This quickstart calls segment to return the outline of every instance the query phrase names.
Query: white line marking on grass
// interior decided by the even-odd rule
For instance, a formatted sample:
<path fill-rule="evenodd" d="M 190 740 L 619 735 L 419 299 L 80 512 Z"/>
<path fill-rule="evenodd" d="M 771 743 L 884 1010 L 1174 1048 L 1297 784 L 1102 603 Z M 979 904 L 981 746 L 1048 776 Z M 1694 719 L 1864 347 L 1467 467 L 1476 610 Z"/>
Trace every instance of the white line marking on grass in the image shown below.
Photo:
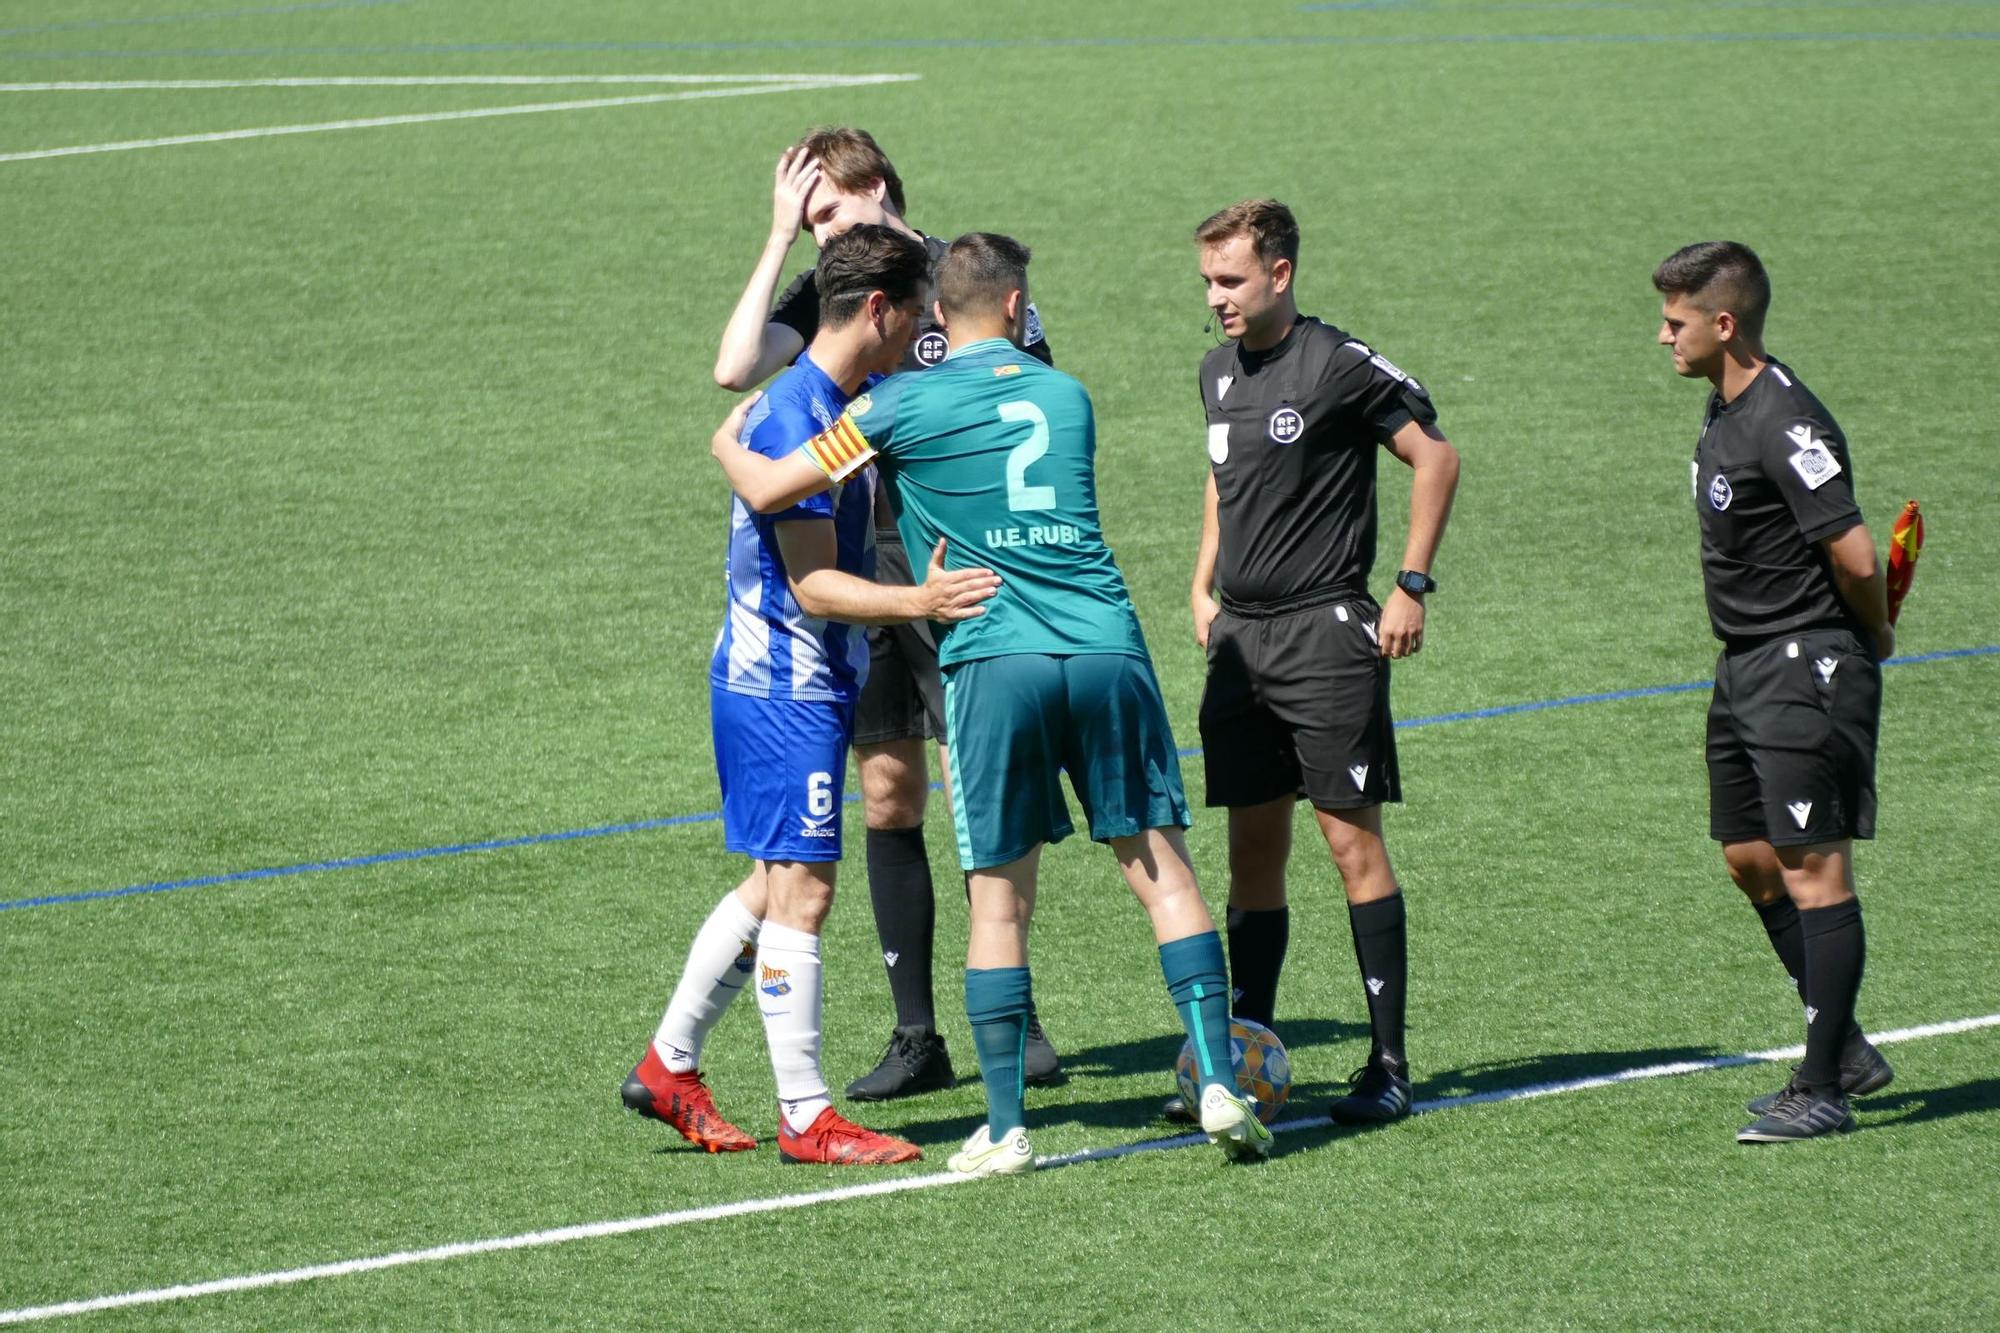
<path fill-rule="evenodd" d="M 272 1287 L 511 1250 L 542 1247 L 863 1198 L 903 1193 L 962 1183 L 963 1178 L 936 1172 L 800 1194 L 746 1200 L 642 1217 L 577 1225 L 338 1262 L 0 1312 L 0 1325 L 41 1321 L 72 1315 Z M 1630 1082 L 1796 1058 L 1804 1047 L 1793 1046 L 1739 1055 L 1634 1068 L 1605 1075 L 1531 1085 L 1416 1103 L 1412 1113 L 1427 1113 L 1464 1106 L 1549 1096 Z M 1204 1144 L 1205 1135 L 1190 1134 L 1038 1158 L 1039 1167 L 1049 1169 Z M 2000 1026 L 2000 1013 L 1874 1033 L 1872 1042 L 1885 1045 Z M 1326 1128 L 1327 1121 L 1317 1117 L 1287 1121 L 1272 1127 L 1276 1132 Z"/>
<path fill-rule="evenodd" d="M 0 83 L 0 92 L 27 92 L 242 89 L 257 88 L 506 86 L 609 85 L 811 83 L 838 86 L 911 79 L 917 76 L 794 73 L 790 74 L 634 74 L 522 75 L 315 76 L 226 79 L 84 81 Z"/>
<path fill-rule="evenodd" d="M 855 76 L 814 76 L 810 81 L 804 80 L 631 96 L 399 115 L 308 124 L 256 128 L 0 154 L 0 163 L 57 157 L 274 136 L 495 117 L 654 104 L 666 102 L 838 88 L 913 81 L 922 76 L 911 74 L 879 74 Z"/>

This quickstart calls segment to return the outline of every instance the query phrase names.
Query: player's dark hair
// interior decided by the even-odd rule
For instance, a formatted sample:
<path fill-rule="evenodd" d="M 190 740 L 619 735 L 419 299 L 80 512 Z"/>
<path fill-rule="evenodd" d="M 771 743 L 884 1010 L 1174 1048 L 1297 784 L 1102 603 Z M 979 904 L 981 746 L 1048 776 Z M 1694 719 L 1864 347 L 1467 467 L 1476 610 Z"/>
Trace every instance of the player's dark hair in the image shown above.
<path fill-rule="evenodd" d="M 1679 295 L 1710 316 L 1727 309 L 1748 341 L 1761 344 L 1771 291 L 1768 275 L 1757 255 L 1749 247 L 1734 241 L 1709 241 L 1685 246 L 1660 263 L 1653 276 L 1653 284 L 1664 295 Z"/>
<path fill-rule="evenodd" d="M 879 179 L 884 183 L 889 204 L 900 218 L 905 213 L 905 198 L 902 180 L 887 156 L 870 133 L 856 128 L 823 126 L 810 129 L 797 144 L 818 161 L 823 175 L 842 190 L 851 193 L 865 192 Z"/>
<path fill-rule="evenodd" d="M 1267 267 L 1280 257 L 1296 266 L 1299 249 L 1299 228 L 1293 212 L 1283 203 L 1273 199 L 1243 200 L 1211 215 L 1195 229 L 1194 238 L 1198 244 L 1207 247 L 1220 245 L 1238 236 L 1247 236 L 1258 259 Z"/>
<path fill-rule="evenodd" d="M 831 239 L 821 249 L 816 268 L 821 325 L 832 328 L 846 324 L 861 310 L 871 292 L 881 291 L 892 305 L 901 306 L 921 301 L 929 273 L 929 254 L 923 243 L 904 232 L 882 224 L 860 224 Z"/>
<path fill-rule="evenodd" d="M 947 317 L 964 314 L 996 313 L 1003 310 L 1008 293 L 1026 288 L 1026 271 L 1032 254 L 1028 248 L 1008 236 L 992 233 L 969 233 L 954 240 L 936 270 L 937 298 Z"/>

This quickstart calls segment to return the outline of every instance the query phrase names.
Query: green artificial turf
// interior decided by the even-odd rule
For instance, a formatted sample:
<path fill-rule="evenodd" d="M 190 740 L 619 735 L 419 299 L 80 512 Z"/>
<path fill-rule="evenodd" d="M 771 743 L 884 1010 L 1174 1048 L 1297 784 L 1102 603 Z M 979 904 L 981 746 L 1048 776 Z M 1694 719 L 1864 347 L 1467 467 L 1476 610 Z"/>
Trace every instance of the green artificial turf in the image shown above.
<path fill-rule="evenodd" d="M 1097 400 L 1103 517 L 1145 623 L 1182 744 L 1193 746 L 1202 668 L 1185 613 L 1205 461 L 1192 375 L 1207 345 L 1190 229 L 1216 206 L 1268 192 L 1300 214 L 1302 304 L 1365 338 L 1428 385 L 1465 465 L 1422 656 L 1396 671 L 1405 720 L 1700 681 L 1712 668 L 1685 477 L 1703 400 L 1657 349 L 1652 265 L 1682 243 L 1728 235 L 1757 247 L 1775 279 L 1769 341 L 1838 414 L 1878 541 L 1905 497 L 1923 498 L 1932 539 L 1899 632 L 1905 657 L 2000 644 L 1992 202 L 2000 193 L 1993 5 L 1825 3 L 871 6 L 850 16 L 757 0 L 713 10 L 639 3 L 93 4 L 0 7 L 0 82 L 390 75 L 907 73 L 906 82 L 1 161 L 0 465 L 0 1311 L 934 1171 L 984 1114 L 953 967 L 965 937 L 943 808 L 930 813 L 940 897 L 939 999 L 961 1086 L 866 1116 L 923 1144 L 928 1163 L 879 1174 L 778 1165 L 770 1072 L 748 1005 L 724 1018 L 706 1056 L 722 1107 L 767 1141 L 756 1154 L 712 1159 L 620 1111 L 615 1089 L 651 1032 L 696 925 L 741 871 L 712 821 L 226 882 L 244 872 L 705 814 L 717 804 L 705 706 L 727 499 L 704 444 L 732 401 L 709 380 L 715 341 L 763 239 L 774 155 L 810 123 L 867 125 L 899 164 L 916 226 L 1020 235 L 1057 359 Z M 1890 1047 L 1900 1074 L 1845 1141 L 1748 1151 L 1731 1134 L 1781 1069 L 1745 1067 L 1428 1114 L 1381 1133 L 1289 1132 L 1265 1167 L 1227 1170 L 1206 1146 L 1086 1163 L 1017 1181 L 919 1191 L 78 1317 L 108 1327 L 1307 1327 L 1990 1327 L 2000 1315 L 2000 1036 L 1989 1029 Z M 1796 1042 L 1797 1004 L 1706 835 L 1700 690 L 1424 724 L 1400 734 L 1407 801 L 1387 822 L 1410 907 L 1417 1096 L 1442 1098 Z M 1992 718 L 2000 656 L 1899 664 L 1886 672 L 1880 838 L 1857 855 L 1871 943 L 1861 1016 L 1874 1031 L 2000 1012 L 1988 884 L 2000 803 Z M 1071 1078 L 1029 1099 L 1037 1150 L 1070 1153 L 1151 1138 L 1179 1037 L 1142 919 L 1103 849 L 1071 842 L 1048 854 L 1035 944 L 1037 1001 Z M 467 86 L 0 92 L 0 153 L 642 93 L 647 87 Z M 1334 874 L 1302 818 L 1278 1029 L 1293 1048 L 1298 1115 L 1316 1114 L 1366 1052 L 1365 1016 Z M 891 1019 L 856 856 L 827 931 L 826 1072 L 837 1087 L 872 1065 Z M 1408 479 L 1385 459 L 1378 586 L 1400 555 Z M 1227 893 L 1220 812 L 1201 812 L 1189 838 L 1212 905 Z M 170 892 L 68 898 L 190 880 Z"/>

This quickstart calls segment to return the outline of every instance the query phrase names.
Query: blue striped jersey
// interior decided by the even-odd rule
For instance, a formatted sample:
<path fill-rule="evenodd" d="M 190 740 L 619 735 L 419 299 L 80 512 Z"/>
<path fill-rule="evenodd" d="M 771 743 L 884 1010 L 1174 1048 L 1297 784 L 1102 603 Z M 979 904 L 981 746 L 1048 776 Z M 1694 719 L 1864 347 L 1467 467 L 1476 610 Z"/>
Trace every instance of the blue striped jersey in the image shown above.
<path fill-rule="evenodd" d="M 725 569 L 726 615 L 711 662 L 711 682 L 729 692 L 779 699 L 851 702 L 857 697 L 870 663 L 865 629 L 806 616 L 791 593 L 776 536 L 777 524 L 806 520 L 831 521 L 835 527 L 837 569 L 864 578 L 874 577 L 874 471 L 869 470 L 777 514 L 758 515 L 733 494 Z M 775 380 L 748 415 L 741 437 L 743 446 L 770 457 L 784 457 L 833 424 L 849 398 L 806 354 Z"/>

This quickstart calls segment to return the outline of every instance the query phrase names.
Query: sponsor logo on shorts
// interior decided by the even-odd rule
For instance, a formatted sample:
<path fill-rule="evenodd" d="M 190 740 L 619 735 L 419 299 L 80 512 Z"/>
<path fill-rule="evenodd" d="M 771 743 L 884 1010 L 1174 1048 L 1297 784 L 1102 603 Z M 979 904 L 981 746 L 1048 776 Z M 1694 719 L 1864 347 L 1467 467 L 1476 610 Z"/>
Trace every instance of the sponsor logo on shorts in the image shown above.
<path fill-rule="evenodd" d="M 1839 664 L 1836 658 L 1828 656 L 1816 659 L 1814 665 L 1823 682 L 1830 682 L 1836 671 Z"/>
<path fill-rule="evenodd" d="M 1799 829 L 1804 830 L 1809 820 L 1813 804 L 1809 801 L 1794 801 L 1788 803 L 1786 808 L 1793 818 Z"/>
<path fill-rule="evenodd" d="M 837 831 L 830 826 L 834 818 L 833 814 L 817 819 L 801 816 L 800 836 L 808 838 L 831 839 L 838 836 Z"/>
<path fill-rule="evenodd" d="M 887 966 L 891 968 L 895 967 L 900 957 L 899 951 L 884 951 L 883 957 Z"/>
<path fill-rule="evenodd" d="M 1708 498 L 1712 508 L 1719 512 L 1728 510 L 1733 498 L 1733 490 L 1726 476 L 1718 472 L 1711 482 L 1708 492 Z"/>
<path fill-rule="evenodd" d="M 1302 436 L 1304 428 L 1303 416 L 1295 409 L 1288 406 L 1274 411 L 1268 420 L 1268 435 L 1271 440 L 1280 445 L 1289 445 L 1295 442 Z"/>
<path fill-rule="evenodd" d="M 933 330 L 922 334 L 915 340 L 913 351 L 916 358 L 923 366 L 930 367 L 935 366 L 945 359 L 949 351 L 948 340 L 944 333 Z"/>
<path fill-rule="evenodd" d="M 762 966 L 758 988 L 764 993 L 773 997 L 781 997 L 790 993 L 791 987 L 788 970 L 775 968 L 767 964 Z"/>
<path fill-rule="evenodd" d="M 1379 996 L 1384 987 L 1383 979 L 1371 977 L 1366 982 L 1370 994 Z"/>
<path fill-rule="evenodd" d="M 1819 1011 L 1816 1007 L 1811 1006 L 1807 1006 L 1805 1010 L 1806 1021 L 1810 1025 L 1815 1021 Z"/>
<path fill-rule="evenodd" d="M 1349 766 L 1348 771 L 1358 791 L 1365 789 L 1366 780 L 1369 769 L 1368 764 Z"/>

